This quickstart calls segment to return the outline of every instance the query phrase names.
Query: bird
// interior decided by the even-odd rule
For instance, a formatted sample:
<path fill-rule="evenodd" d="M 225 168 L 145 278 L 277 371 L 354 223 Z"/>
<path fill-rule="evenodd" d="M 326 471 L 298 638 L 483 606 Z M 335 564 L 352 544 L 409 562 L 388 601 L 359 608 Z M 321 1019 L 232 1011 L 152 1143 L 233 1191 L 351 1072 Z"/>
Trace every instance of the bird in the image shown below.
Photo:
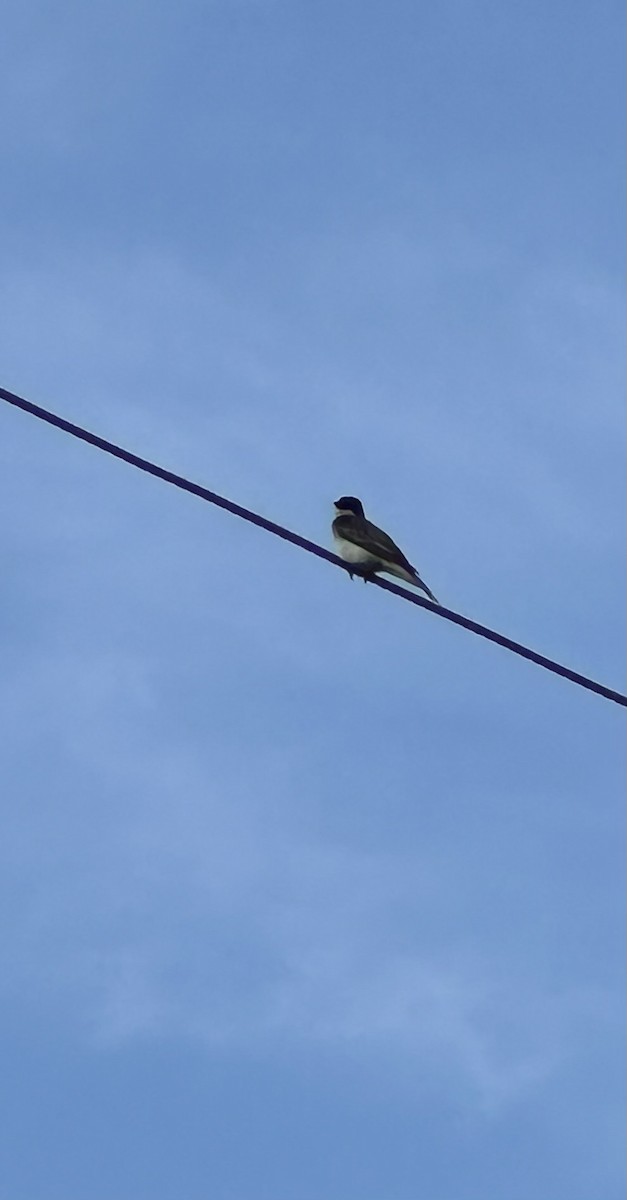
<path fill-rule="evenodd" d="M 365 582 L 379 572 L 384 572 L 395 576 L 423 591 L 434 604 L 440 604 L 435 596 L 423 581 L 418 573 L 391 538 L 383 531 L 366 519 L 362 503 L 357 497 L 344 496 L 334 502 L 335 516 L 332 525 L 332 532 L 339 555 L 356 570 L 349 570 L 352 579 L 354 572 L 362 575 Z"/>

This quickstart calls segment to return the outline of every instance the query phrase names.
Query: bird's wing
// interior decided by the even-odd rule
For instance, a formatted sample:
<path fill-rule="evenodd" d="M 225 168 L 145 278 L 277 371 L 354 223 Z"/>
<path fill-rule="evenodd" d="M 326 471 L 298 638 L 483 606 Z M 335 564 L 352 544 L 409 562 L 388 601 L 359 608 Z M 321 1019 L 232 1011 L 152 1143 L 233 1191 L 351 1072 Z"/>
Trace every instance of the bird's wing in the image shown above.
<path fill-rule="evenodd" d="M 403 567 L 413 573 L 414 569 L 395 543 L 386 533 L 364 518 L 356 518 L 347 523 L 346 532 L 342 528 L 342 535 L 346 538 L 375 556 Z"/>

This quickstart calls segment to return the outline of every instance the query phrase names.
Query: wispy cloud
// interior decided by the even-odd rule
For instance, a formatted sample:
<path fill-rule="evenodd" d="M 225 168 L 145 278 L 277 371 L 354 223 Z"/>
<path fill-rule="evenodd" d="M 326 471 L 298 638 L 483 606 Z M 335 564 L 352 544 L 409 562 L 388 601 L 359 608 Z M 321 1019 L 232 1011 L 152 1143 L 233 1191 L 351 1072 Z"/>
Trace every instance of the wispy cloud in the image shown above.
<path fill-rule="evenodd" d="M 11 822 L 5 851 L 35 880 L 17 907 L 4 972 L 8 993 L 35 990 L 47 1005 L 62 1005 L 89 1037 L 104 1046 L 136 1039 L 175 1037 L 235 1049 L 288 1040 L 302 1047 L 358 1045 L 363 1056 L 381 1054 L 414 1062 L 431 1086 L 446 1090 L 454 1077 L 473 1108 L 478 1101 L 488 1113 L 541 1087 L 572 1058 L 590 1023 L 606 1019 L 612 1000 L 574 984 L 557 994 L 550 982 L 522 981 L 517 955 L 497 946 L 474 949 L 441 936 L 435 950 L 432 936 L 450 906 L 455 858 L 430 849 L 374 853 L 306 836 L 292 800 L 299 788 L 296 762 L 270 748 L 254 752 L 255 771 L 264 784 L 260 794 L 251 793 L 247 768 L 220 764 L 216 741 L 202 757 L 183 747 L 160 746 L 149 734 L 153 688 L 130 660 L 72 663 L 41 665 L 31 684 L 36 707 L 21 688 L 11 688 L 15 737 L 26 724 L 33 734 L 41 725 L 72 767 L 73 783 L 67 792 L 50 783 L 48 808 L 35 794 Z M 74 689 L 77 725 L 55 720 L 55 696 Z M 133 737 L 124 733 L 132 712 Z M 148 722 L 142 733 L 142 708 Z"/>

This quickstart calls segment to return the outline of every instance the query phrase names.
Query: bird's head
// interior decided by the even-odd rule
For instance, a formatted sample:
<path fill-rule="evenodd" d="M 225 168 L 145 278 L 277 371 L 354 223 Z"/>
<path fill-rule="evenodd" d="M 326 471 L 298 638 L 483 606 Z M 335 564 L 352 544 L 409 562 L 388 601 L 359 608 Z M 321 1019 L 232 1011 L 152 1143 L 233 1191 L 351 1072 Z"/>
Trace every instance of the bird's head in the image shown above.
<path fill-rule="evenodd" d="M 364 510 L 361 501 L 355 497 L 349 496 L 343 496 L 334 502 L 334 506 L 337 511 L 338 515 L 347 515 L 349 514 L 362 517 L 364 516 Z"/>

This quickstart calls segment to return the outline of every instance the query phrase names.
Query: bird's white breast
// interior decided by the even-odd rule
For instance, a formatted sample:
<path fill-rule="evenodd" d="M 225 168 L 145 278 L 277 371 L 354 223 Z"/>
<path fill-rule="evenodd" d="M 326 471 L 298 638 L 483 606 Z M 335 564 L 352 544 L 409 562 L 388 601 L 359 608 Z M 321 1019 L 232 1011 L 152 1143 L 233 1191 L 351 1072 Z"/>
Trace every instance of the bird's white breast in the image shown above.
<path fill-rule="evenodd" d="M 358 565 L 369 565 L 380 561 L 377 557 L 361 547 L 341 537 L 334 535 L 336 551 L 347 562 Z"/>

